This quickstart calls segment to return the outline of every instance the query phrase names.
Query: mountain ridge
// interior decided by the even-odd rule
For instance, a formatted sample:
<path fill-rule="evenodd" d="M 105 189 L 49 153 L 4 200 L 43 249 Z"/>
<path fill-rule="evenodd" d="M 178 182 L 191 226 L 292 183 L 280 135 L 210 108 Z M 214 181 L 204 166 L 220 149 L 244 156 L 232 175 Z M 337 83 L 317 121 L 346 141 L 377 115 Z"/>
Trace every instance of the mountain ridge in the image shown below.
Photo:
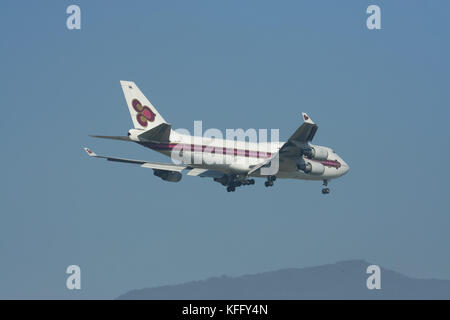
<path fill-rule="evenodd" d="M 289 300 L 304 299 L 450 299 L 450 280 L 426 279 L 418 279 L 406 276 L 398 272 L 381 267 L 381 289 L 369 290 L 366 285 L 367 278 L 371 275 L 366 273 L 367 267 L 372 264 L 364 260 L 347 260 L 318 266 L 299 268 L 288 268 L 233 277 L 224 275 L 172 285 L 168 285 L 131 290 L 116 299 L 162 299 L 175 300 L 190 299 L 194 300 L 201 299 L 221 300 L 228 299 L 234 300 L 269 299 L 285 299 Z"/>

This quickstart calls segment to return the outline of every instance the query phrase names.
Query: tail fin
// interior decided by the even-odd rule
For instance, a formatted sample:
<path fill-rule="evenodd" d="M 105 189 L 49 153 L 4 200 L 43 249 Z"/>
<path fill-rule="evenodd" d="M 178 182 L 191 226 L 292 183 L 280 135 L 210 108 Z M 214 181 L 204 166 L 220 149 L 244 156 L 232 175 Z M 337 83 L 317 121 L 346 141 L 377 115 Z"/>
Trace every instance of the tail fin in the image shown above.
<path fill-rule="evenodd" d="M 161 124 L 166 123 L 164 119 L 146 97 L 142 93 L 134 82 L 126 81 L 120 81 L 129 110 L 135 129 L 149 130 L 156 127 Z"/>

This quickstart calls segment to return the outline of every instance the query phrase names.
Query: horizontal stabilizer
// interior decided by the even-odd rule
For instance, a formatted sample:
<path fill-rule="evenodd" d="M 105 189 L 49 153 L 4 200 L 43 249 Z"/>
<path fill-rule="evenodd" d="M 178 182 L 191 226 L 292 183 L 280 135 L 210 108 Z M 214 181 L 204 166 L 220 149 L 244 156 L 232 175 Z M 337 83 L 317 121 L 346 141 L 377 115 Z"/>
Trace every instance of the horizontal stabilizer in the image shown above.
<path fill-rule="evenodd" d="M 171 125 L 166 123 L 161 123 L 161 124 L 147 131 L 146 131 L 138 136 L 140 141 L 144 140 L 152 142 L 165 143 L 170 142 Z"/>

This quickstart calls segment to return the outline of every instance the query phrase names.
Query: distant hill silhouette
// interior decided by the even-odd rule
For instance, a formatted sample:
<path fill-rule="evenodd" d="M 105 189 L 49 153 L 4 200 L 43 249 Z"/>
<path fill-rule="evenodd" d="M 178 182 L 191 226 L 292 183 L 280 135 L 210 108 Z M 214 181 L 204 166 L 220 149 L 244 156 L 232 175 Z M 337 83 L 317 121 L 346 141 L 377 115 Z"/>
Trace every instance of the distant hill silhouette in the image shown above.
<path fill-rule="evenodd" d="M 316 267 L 283 269 L 276 271 L 236 277 L 223 276 L 210 278 L 205 280 L 188 282 L 183 284 L 133 290 L 117 298 L 120 299 L 234 299 L 367 299 L 450 299 L 450 280 L 418 279 L 407 277 L 396 272 L 381 268 L 381 290 L 367 290 L 366 281 L 368 277 L 366 270 L 370 263 L 362 260 L 350 260 Z"/>

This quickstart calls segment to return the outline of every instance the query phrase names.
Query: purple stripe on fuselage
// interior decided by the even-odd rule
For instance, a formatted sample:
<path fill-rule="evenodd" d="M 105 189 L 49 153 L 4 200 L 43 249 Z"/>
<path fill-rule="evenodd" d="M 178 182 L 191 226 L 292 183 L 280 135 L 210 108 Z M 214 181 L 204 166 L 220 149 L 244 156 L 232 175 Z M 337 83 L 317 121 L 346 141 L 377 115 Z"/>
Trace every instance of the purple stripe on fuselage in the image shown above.
<path fill-rule="evenodd" d="M 242 156 L 256 158 L 270 158 L 272 155 L 272 153 L 268 153 L 249 150 L 239 149 L 225 148 L 209 146 L 202 145 L 184 144 L 178 144 L 174 143 L 166 144 L 159 144 L 145 143 L 144 145 L 152 149 L 157 150 L 171 150 L 178 146 L 180 150 L 184 150 L 198 152 L 203 152 L 207 153 L 229 155 Z M 335 167 L 337 169 L 341 167 L 341 164 L 336 160 L 314 160 L 310 159 L 310 160 L 321 163 L 325 166 L 331 167 Z"/>
<path fill-rule="evenodd" d="M 156 144 L 146 143 L 145 146 L 155 150 L 173 150 L 176 146 L 180 150 L 198 152 L 203 152 L 215 154 L 231 155 L 248 157 L 261 158 L 269 158 L 273 154 L 262 152 L 241 149 L 225 148 L 209 146 L 202 145 L 184 144 L 177 144 L 173 143 L 169 144 Z"/>

